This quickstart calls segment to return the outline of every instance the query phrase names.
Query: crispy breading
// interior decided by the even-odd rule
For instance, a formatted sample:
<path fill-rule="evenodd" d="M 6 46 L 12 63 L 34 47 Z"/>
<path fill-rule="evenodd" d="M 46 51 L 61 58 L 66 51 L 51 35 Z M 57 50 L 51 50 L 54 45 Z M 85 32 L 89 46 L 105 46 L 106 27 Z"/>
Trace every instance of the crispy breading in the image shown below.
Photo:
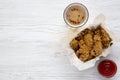
<path fill-rule="evenodd" d="M 93 32 L 89 29 L 85 29 L 85 33 L 84 38 L 85 43 L 89 48 L 90 51 L 93 45 Z"/>
<path fill-rule="evenodd" d="M 73 39 L 70 43 L 70 47 L 75 51 L 77 51 L 79 48 L 79 43 L 78 45 L 79 42 L 75 39 Z"/>
<path fill-rule="evenodd" d="M 109 44 L 111 41 L 111 39 L 107 32 L 100 26 L 101 33 L 102 43 L 104 48 L 108 48 L 110 44 Z"/>
<path fill-rule="evenodd" d="M 80 46 L 79 50 L 77 50 L 76 54 L 77 54 L 79 58 L 83 61 L 86 61 L 88 59 L 89 55 L 89 50 L 88 46 L 84 44 L 80 44 Z"/>
<path fill-rule="evenodd" d="M 102 44 L 100 41 L 96 41 L 93 47 L 93 48 L 90 53 L 91 55 L 91 56 L 95 57 L 100 55 L 102 52 L 103 51 Z"/>
<path fill-rule="evenodd" d="M 87 28 L 79 33 L 70 43 L 71 48 L 74 50 L 76 55 L 80 60 L 84 62 L 92 59 L 100 55 L 101 54 L 102 54 L 103 49 L 107 48 L 110 44 L 111 40 L 111 39 L 107 32 L 100 26 L 96 27 L 98 28 L 93 28 L 91 29 Z"/>

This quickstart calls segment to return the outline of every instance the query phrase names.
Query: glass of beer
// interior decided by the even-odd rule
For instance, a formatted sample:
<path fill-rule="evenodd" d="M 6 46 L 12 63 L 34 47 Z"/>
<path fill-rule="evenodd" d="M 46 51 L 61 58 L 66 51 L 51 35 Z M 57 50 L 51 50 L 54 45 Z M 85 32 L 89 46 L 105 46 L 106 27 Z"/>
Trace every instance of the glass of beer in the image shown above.
<path fill-rule="evenodd" d="M 77 28 L 82 26 L 87 22 L 89 15 L 88 9 L 82 4 L 80 3 L 73 3 L 69 5 L 65 8 L 63 15 L 64 20 L 67 25 L 71 27 Z"/>

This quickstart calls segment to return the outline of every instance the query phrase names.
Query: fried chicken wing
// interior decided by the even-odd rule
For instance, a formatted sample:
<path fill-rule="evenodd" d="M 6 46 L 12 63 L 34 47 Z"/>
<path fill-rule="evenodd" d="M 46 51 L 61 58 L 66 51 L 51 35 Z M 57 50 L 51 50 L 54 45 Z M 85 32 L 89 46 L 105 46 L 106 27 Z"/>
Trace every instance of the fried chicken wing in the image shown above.
<path fill-rule="evenodd" d="M 87 28 L 79 33 L 70 43 L 71 48 L 75 51 L 76 56 L 82 61 L 84 62 L 92 59 L 100 55 L 101 54 L 102 54 L 103 49 L 107 48 L 108 47 L 109 47 L 111 40 L 112 40 L 106 31 L 100 26 L 96 27 L 98 28 L 93 28 L 91 29 Z"/>
<path fill-rule="evenodd" d="M 92 50 L 91 49 L 91 54 L 95 56 L 99 56 L 102 52 L 103 49 L 102 48 L 101 35 L 100 30 L 99 29 L 95 29 L 94 40 L 94 46 Z"/>
<path fill-rule="evenodd" d="M 73 39 L 70 43 L 70 47 L 76 52 L 79 48 L 79 43 L 78 45 L 79 42 L 75 39 Z"/>
<path fill-rule="evenodd" d="M 111 39 L 107 32 L 100 26 L 101 33 L 102 43 L 104 48 L 108 48 L 110 44 L 111 40 Z"/>
<path fill-rule="evenodd" d="M 84 38 L 85 43 L 89 48 L 90 51 L 93 45 L 93 32 L 89 29 L 85 29 L 85 33 Z"/>
<path fill-rule="evenodd" d="M 86 61 L 88 59 L 89 55 L 89 49 L 87 45 L 83 44 L 81 44 L 79 50 L 77 50 L 76 54 L 77 54 L 79 58 L 83 61 Z"/>

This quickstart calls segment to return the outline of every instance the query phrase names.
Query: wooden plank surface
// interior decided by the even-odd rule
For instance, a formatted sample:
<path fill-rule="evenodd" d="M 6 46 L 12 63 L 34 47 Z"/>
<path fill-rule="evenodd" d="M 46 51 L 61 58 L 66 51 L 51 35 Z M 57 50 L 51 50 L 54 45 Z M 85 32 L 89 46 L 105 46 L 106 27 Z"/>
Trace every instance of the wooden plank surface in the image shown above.
<path fill-rule="evenodd" d="M 92 22 L 94 18 L 97 14 L 102 13 L 106 16 L 106 23 L 115 34 L 119 40 L 120 26 L 120 1 L 118 0 L 0 0 L 0 80 L 104 80 L 98 73 L 96 69 L 96 66 L 87 70 L 79 72 L 74 66 L 72 66 L 67 58 L 65 48 L 64 50 L 61 46 L 62 43 L 61 40 L 65 33 L 67 27 L 66 26 L 63 19 L 63 12 L 65 7 L 69 4 L 73 2 L 80 2 L 87 6 L 88 9 L 90 14 L 88 24 Z M 120 52 L 120 43 L 116 41 L 116 43 L 112 48 L 112 50 L 115 56 L 111 56 L 107 57 L 115 60 L 119 68 L 120 66 L 119 60 Z M 118 70 L 117 75 L 113 78 L 110 80 L 120 80 L 120 70 L 118 67 Z"/>

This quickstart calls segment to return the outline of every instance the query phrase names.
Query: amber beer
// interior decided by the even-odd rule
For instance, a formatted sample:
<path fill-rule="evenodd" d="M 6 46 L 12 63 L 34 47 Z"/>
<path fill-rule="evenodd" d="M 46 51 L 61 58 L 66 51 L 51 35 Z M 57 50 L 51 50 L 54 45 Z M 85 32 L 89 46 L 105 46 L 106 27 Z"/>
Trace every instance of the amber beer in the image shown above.
<path fill-rule="evenodd" d="M 86 15 L 85 14 L 85 10 L 82 10 L 84 9 L 79 6 L 75 5 L 71 7 L 70 7 L 66 13 L 67 17 L 66 18 L 70 23 L 75 25 L 83 23 L 83 22 L 85 19 Z"/>
<path fill-rule="evenodd" d="M 86 24 L 87 21 L 89 16 L 89 13 L 87 9 L 83 4 L 79 3 L 73 3 L 69 5 L 65 8 L 63 15 L 64 20 L 67 25 L 73 28 L 77 28 L 83 26 L 85 24 Z"/>

